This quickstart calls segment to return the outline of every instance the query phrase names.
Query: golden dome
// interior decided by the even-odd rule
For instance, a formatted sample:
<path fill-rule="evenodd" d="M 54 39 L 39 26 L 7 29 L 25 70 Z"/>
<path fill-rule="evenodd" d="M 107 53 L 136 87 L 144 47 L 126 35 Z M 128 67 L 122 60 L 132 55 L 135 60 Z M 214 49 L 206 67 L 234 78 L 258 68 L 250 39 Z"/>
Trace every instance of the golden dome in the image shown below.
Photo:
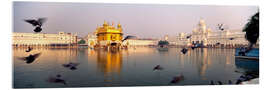
<path fill-rule="evenodd" d="M 199 24 L 204 25 L 205 25 L 205 21 L 202 19 L 200 19 Z"/>
<path fill-rule="evenodd" d="M 110 45 L 110 43 L 115 42 L 113 43 L 118 42 L 118 43 L 122 41 L 123 35 L 121 26 L 120 24 L 120 29 L 118 24 L 118 28 L 114 27 L 113 25 L 109 25 L 105 20 L 103 26 L 98 27 L 96 30 L 97 40 L 98 44 L 103 45 Z"/>
<path fill-rule="evenodd" d="M 118 28 L 116 29 L 115 27 L 111 26 L 110 27 L 106 21 L 104 21 L 103 27 L 98 27 L 96 28 L 96 32 L 97 34 L 102 33 L 122 33 L 122 31 L 121 24 L 118 24 Z"/>

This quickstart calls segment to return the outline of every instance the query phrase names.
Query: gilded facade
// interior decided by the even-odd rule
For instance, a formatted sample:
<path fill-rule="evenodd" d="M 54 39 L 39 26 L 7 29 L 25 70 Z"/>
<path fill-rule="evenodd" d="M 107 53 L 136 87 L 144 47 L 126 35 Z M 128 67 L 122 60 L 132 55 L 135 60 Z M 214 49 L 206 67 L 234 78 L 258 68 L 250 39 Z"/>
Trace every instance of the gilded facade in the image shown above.
<path fill-rule="evenodd" d="M 97 45 L 102 46 L 107 46 L 115 44 L 117 45 L 121 45 L 123 37 L 123 34 L 121 24 L 118 24 L 117 27 L 114 27 L 112 23 L 112 25 L 110 25 L 105 21 L 103 25 L 104 26 L 98 27 L 96 28 L 97 44 Z"/>

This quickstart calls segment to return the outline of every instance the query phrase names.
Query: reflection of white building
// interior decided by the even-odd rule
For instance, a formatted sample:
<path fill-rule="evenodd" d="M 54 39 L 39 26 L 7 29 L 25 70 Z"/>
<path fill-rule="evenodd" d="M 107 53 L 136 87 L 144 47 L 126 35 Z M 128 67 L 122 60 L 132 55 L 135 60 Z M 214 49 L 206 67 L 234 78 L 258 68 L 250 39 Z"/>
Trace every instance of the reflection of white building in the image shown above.
<path fill-rule="evenodd" d="M 51 45 L 72 45 L 77 44 L 77 35 L 75 34 L 60 32 L 57 34 L 38 33 L 20 33 L 14 32 L 12 36 L 13 38 L 12 44 L 16 46 L 21 46 L 21 45 L 25 46 L 30 45 L 38 45 L 42 46 Z"/>
<path fill-rule="evenodd" d="M 178 39 L 182 44 L 183 45 L 190 45 L 196 43 L 202 44 L 206 46 L 207 45 L 217 45 L 215 44 L 220 43 L 222 45 L 233 45 L 231 46 L 238 45 L 247 45 L 248 43 L 248 42 L 245 38 L 245 32 L 242 32 L 242 30 L 227 30 L 212 32 L 212 30 L 211 29 L 206 27 L 205 21 L 202 18 L 199 22 L 197 27 L 193 29 L 192 33 L 189 34 L 185 33 L 180 33 L 178 37 Z M 190 38 L 186 38 L 189 36 L 191 36 Z"/>

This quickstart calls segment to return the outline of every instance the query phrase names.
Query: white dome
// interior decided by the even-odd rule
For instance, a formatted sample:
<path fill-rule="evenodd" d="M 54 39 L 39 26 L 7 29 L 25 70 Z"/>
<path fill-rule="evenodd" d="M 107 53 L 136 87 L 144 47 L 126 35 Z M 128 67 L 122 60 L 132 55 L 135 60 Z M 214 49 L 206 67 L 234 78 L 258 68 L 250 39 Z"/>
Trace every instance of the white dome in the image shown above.
<path fill-rule="evenodd" d="M 201 19 L 200 18 L 199 24 L 201 25 L 205 25 L 205 20 Z"/>

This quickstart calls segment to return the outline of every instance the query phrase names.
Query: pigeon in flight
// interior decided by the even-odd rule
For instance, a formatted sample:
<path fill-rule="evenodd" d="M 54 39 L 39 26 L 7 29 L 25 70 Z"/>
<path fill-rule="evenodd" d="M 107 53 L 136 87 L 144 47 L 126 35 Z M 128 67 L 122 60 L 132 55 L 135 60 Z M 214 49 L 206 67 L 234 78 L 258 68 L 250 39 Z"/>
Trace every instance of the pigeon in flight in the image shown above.
<path fill-rule="evenodd" d="M 224 24 L 220 23 L 222 24 L 217 24 L 217 29 L 223 31 L 228 29 L 229 27 L 225 24 Z"/>
<path fill-rule="evenodd" d="M 19 59 L 24 61 L 28 64 L 29 64 L 35 61 L 37 57 L 38 58 L 39 57 L 41 53 L 39 53 L 32 55 L 31 53 L 29 56 L 21 58 Z"/>
<path fill-rule="evenodd" d="M 37 33 L 42 31 L 42 26 L 43 24 L 46 20 L 46 18 L 38 18 L 37 20 L 33 19 L 29 19 L 25 20 L 24 21 L 31 24 L 31 25 L 35 27 L 34 32 L 38 32 Z"/>
<path fill-rule="evenodd" d="M 191 38 L 191 35 L 190 35 L 186 37 L 187 39 Z"/>
<path fill-rule="evenodd" d="M 191 49 L 193 50 L 197 47 L 192 46 Z"/>
<path fill-rule="evenodd" d="M 224 29 L 224 28 L 223 24 L 219 24 L 217 25 L 219 30 L 223 31 Z"/>
<path fill-rule="evenodd" d="M 184 48 L 180 51 L 184 54 L 186 54 L 188 50 L 185 48 Z"/>
<path fill-rule="evenodd" d="M 29 47 L 28 48 L 26 51 L 26 52 L 30 52 L 33 48 Z"/>
<path fill-rule="evenodd" d="M 158 70 L 162 70 L 163 68 L 159 65 L 158 65 L 154 67 L 153 70 L 153 71 Z"/>
<path fill-rule="evenodd" d="M 169 83 L 178 83 L 180 81 L 184 80 L 184 77 L 181 73 L 181 75 L 174 77 L 172 81 Z"/>
<path fill-rule="evenodd" d="M 48 82 L 53 83 L 61 83 L 65 85 L 67 84 L 65 80 L 60 77 L 62 76 L 58 74 L 58 75 L 55 76 L 57 77 L 49 77 L 47 80 Z"/>
<path fill-rule="evenodd" d="M 127 36 L 121 41 L 124 41 L 128 39 L 137 39 L 137 37 L 135 36 L 129 36 L 131 35 Z"/>
<path fill-rule="evenodd" d="M 68 68 L 71 70 L 76 70 L 78 65 L 79 65 L 79 63 L 75 63 L 71 62 L 67 64 L 63 64 L 63 67 Z"/>

